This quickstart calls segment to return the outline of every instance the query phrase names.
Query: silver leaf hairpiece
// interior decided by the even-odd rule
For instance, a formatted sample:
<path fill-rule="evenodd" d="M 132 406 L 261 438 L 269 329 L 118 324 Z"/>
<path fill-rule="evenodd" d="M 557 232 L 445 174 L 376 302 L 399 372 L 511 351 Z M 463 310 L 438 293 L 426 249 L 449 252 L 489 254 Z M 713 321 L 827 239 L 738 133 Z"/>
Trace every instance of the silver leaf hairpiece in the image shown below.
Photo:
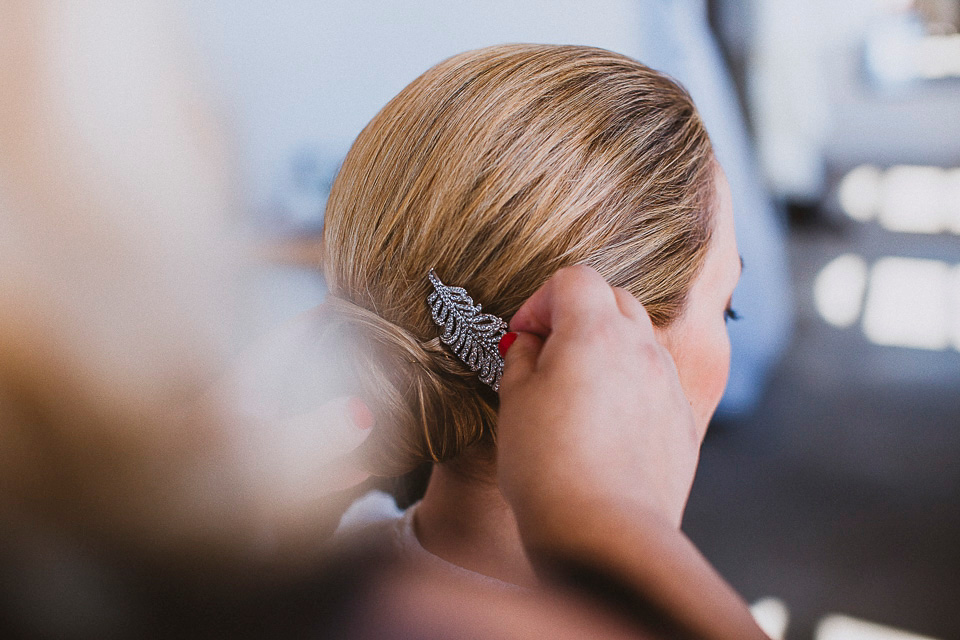
<path fill-rule="evenodd" d="M 498 391 L 504 363 L 498 349 L 499 341 L 507 330 L 507 323 L 498 316 L 482 313 L 480 304 L 475 304 L 464 288 L 446 286 L 431 268 L 428 277 L 435 290 L 427 298 L 434 323 L 443 328 L 440 340 L 450 347 L 454 354 L 474 372 L 479 372 L 480 380 L 490 386 L 494 391 Z"/>

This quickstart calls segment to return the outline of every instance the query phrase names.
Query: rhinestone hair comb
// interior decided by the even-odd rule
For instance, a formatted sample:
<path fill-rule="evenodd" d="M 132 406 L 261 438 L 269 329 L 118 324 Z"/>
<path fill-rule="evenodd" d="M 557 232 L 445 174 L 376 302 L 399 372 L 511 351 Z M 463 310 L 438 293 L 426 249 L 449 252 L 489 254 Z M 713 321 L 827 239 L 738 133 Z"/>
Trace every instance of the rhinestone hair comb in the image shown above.
<path fill-rule="evenodd" d="M 498 391 L 504 363 L 498 348 L 499 341 L 506 332 L 508 325 L 503 319 L 495 315 L 482 313 L 480 304 L 475 304 L 464 288 L 446 286 L 431 268 L 427 276 L 435 291 L 426 298 L 434 323 L 443 329 L 440 338 L 471 371 L 477 372 L 481 381 Z"/>

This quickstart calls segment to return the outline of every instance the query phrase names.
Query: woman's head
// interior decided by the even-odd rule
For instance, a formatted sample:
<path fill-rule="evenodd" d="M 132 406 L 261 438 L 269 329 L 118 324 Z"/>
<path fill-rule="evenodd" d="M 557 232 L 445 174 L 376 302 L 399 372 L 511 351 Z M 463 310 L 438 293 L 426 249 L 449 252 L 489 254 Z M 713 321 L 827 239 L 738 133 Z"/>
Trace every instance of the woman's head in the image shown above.
<path fill-rule="evenodd" d="M 430 289 L 426 274 L 432 267 L 447 284 L 464 287 L 486 311 L 507 318 L 560 267 L 584 263 L 597 269 L 611 284 L 626 288 L 644 304 L 654 323 L 669 336 L 688 307 L 691 290 L 703 269 L 714 228 L 718 173 L 707 134 L 687 93 L 670 79 L 626 57 L 594 48 L 540 45 L 507 45 L 460 54 L 430 69 L 386 105 L 357 138 L 337 177 L 327 205 L 324 235 L 324 270 L 332 296 L 352 304 L 338 304 L 345 328 L 366 344 L 352 365 L 355 380 L 378 417 L 378 427 L 369 444 L 384 473 L 399 473 L 422 462 L 451 460 L 472 444 L 495 434 L 496 396 L 442 346 L 425 301 Z"/>

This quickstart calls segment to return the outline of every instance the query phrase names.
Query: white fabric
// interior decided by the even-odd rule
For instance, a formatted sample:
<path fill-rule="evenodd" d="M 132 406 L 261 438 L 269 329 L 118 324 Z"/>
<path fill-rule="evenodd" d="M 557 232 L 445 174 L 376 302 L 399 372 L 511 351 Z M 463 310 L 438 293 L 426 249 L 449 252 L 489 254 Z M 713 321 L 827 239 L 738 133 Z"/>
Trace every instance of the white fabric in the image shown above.
<path fill-rule="evenodd" d="M 334 534 L 335 537 L 342 537 L 349 532 L 367 526 L 400 518 L 404 512 L 398 508 L 393 497 L 382 491 L 374 490 L 365 494 L 354 502 L 350 506 L 344 513 Z"/>
<path fill-rule="evenodd" d="M 420 543 L 415 533 L 414 520 L 419 501 L 404 511 L 400 510 L 391 496 L 381 491 L 371 491 L 352 504 L 344 514 L 334 535 L 335 541 L 349 542 L 351 538 L 373 533 L 372 543 L 396 551 L 401 559 L 490 587 L 514 591 L 525 591 L 524 587 L 466 569 L 441 558 L 426 550 Z"/>

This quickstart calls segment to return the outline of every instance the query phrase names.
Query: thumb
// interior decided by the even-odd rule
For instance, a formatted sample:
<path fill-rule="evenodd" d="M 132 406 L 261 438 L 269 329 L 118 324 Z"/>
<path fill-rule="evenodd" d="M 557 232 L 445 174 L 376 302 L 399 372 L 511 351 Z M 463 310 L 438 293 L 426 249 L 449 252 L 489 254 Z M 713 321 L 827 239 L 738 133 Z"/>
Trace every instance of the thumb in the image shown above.
<path fill-rule="evenodd" d="M 311 413 L 299 416 L 291 422 L 302 424 L 307 432 L 312 432 L 318 445 L 326 449 L 326 458 L 334 458 L 348 454 L 358 447 L 367 439 L 374 422 L 374 416 L 366 404 L 357 397 L 340 397 L 326 403 Z"/>
<path fill-rule="evenodd" d="M 356 397 L 341 397 L 328 402 L 316 410 L 296 417 L 285 422 L 278 431 L 283 434 L 281 442 L 276 443 L 283 447 L 281 454 L 286 476 L 298 484 L 315 487 L 319 478 L 323 490 L 329 492 L 341 490 L 364 481 L 369 474 L 360 467 L 360 461 L 353 453 L 367 439 L 374 421 L 373 415 L 365 404 Z"/>
<path fill-rule="evenodd" d="M 508 393 L 511 388 L 518 385 L 528 378 L 536 371 L 538 358 L 543 345 L 543 340 L 533 333 L 521 332 L 510 332 L 505 335 L 500 344 L 501 355 L 504 359 L 504 371 L 500 381 L 500 393 L 503 394 L 505 388 Z"/>

